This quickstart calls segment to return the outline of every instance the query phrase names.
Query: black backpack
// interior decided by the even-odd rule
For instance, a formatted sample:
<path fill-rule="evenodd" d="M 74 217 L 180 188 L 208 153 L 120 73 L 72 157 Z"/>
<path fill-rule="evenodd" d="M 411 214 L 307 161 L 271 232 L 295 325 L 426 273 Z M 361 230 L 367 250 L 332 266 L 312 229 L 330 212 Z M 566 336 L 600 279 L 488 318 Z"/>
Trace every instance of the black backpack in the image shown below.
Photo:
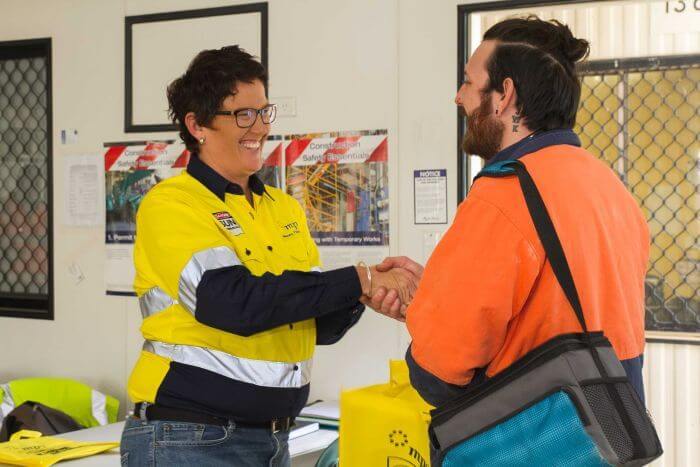
<path fill-rule="evenodd" d="M 41 432 L 44 435 L 55 435 L 85 428 L 79 424 L 70 416 L 60 411 L 36 402 L 28 401 L 14 408 L 4 419 L 0 431 L 0 442 L 7 442 L 13 434 L 21 430 L 32 430 Z"/>

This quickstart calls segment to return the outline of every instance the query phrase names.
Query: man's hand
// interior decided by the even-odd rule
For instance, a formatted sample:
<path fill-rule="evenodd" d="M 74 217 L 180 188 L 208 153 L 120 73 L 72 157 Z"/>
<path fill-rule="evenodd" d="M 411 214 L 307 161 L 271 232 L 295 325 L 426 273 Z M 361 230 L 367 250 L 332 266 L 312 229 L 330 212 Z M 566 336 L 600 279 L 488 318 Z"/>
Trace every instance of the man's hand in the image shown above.
<path fill-rule="evenodd" d="M 415 290 L 411 293 L 408 301 L 402 300 L 401 294 L 398 290 L 387 287 L 383 284 L 378 284 L 378 287 L 374 287 L 369 296 L 362 297 L 361 302 L 380 313 L 403 322 L 405 319 L 405 312 Z M 412 276 L 411 281 L 417 287 L 419 281 L 423 273 L 423 266 L 407 257 L 402 256 L 398 257 L 386 257 L 383 262 L 374 267 L 378 274 L 394 270 L 401 271 L 400 274 L 408 273 Z"/>
<path fill-rule="evenodd" d="M 419 281 L 422 276 L 424 270 L 423 266 L 416 262 L 405 256 L 400 256 L 396 257 L 388 257 L 375 267 L 381 272 L 387 271 L 394 268 L 402 268 L 411 272 Z"/>
<path fill-rule="evenodd" d="M 373 296 L 379 289 L 394 290 L 403 304 L 408 304 L 412 299 L 418 284 L 418 280 L 410 271 L 400 268 L 394 268 L 384 272 L 378 271 L 375 265 L 372 269 L 372 283 L 370 292 L 368 296 Z"/>

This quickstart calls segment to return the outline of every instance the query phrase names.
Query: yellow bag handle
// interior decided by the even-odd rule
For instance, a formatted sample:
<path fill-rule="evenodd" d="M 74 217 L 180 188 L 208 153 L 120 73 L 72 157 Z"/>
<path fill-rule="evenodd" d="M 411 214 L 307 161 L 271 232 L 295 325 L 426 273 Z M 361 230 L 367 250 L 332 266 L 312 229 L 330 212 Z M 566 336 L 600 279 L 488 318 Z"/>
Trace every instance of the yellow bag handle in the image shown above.
<path fill-rule="evenodd" d="M 411 387 L 410 382 L 409 370 L 405 360 L 390 360 L 390 384 L 387 394 L 391 396 L 395 396 Z M 422 400 L 421 401 L 425 408 L 419 412 L 421 417 L 426 423 L 429 423 L 431 419 L 430 410 L 433 408 Z"/>
<path fill-rule="evenodd" d="M 405 360 L 390 360 L 390 384 L 392 387 L 409 384 L 409 372 L 408 367 Z"/>
<path fill-rule="evenodd" d="M 32 439 L 40 437 L 44 435 L 41 432 L 32 430 L 21 430 L 13 434 L 12 434 L 9 441 L 14 441 L 24 439 Z"/>

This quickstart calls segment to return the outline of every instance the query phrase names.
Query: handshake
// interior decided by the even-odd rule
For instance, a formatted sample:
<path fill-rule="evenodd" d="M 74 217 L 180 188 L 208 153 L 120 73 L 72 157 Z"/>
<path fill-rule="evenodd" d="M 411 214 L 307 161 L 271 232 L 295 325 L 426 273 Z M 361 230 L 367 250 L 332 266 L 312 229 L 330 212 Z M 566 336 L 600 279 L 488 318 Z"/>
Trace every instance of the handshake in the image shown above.
<path fill-rule="evenodd" d="M 361 263 L 356 267 L 361 284 L 363 295 L 360 300 L 364 304 L 385 315 L 403 322 L 405 318 L 406 310 L 414 295 L 423 272 L 423 267 L 407 257 L 387 257 L 382 263 L 370 267 Z"/>

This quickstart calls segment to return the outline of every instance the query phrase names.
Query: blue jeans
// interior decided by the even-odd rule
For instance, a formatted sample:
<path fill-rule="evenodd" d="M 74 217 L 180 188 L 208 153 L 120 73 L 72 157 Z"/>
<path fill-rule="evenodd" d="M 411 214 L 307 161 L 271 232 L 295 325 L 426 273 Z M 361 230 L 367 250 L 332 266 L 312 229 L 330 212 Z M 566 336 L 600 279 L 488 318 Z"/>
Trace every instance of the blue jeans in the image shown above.
<path fill-rule="evenodd" d="M 225 426 L 163 421 L 145 421 L 130 416 L 126 422 L 122 435 L 120 450 L 122 466 L 184 466 L 287 467 L 291 466 L 288 444 L 289 431 L 281 431 L 273 434 L 269 429 L 258 428 L 238 427 L 232 422 Z"/>

